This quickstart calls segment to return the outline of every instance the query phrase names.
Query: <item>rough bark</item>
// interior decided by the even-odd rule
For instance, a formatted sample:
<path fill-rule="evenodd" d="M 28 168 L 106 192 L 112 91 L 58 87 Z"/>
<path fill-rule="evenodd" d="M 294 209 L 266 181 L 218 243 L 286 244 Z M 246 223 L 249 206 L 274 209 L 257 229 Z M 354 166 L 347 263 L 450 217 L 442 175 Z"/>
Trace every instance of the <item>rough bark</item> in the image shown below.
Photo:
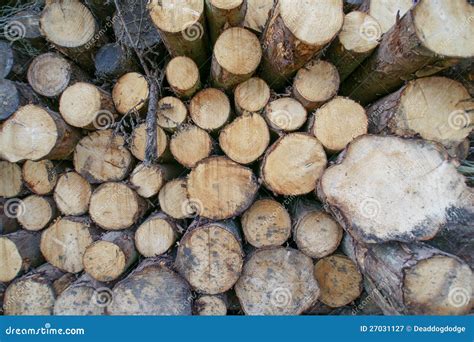
<path fill-rule="evenodd" d="M 263 52 L 263 61 L 261 69 L 261 75 L 272 88 L 280 89 L 294 74 L 298 70 L 324 48 L 336 35 L 343 25 L 343 7 L 342 1 L 336 0 L 328 2 L 322 2 L 314 1 L 306 2 L 302 0 L 279 0 L 273 9 L 262 36 Z"/>
<path fill-rule="evenodd" d="M 376 134 L 394 134 L 406 137 L 419 136 L 424 139 L 441 143 L 448 151 L 452 151 L 467 138 L 474 126 L 474 104 L 470 99 L 470 95 L 464 86 L 459 82 L 443 77 L 428 77 L 412 81 L 397 91 L 373 103 L 367 110 L 369 118 L 369 132 Z"/>
<path fill-rule="evenodd" d="M 474 47 L 467 41 L 469 25 L 459 23 L 465 23 L 474 10 L 466 1 L 446 2 L 433 2 L 422 0 L 397 22 L 395 26 L 384 35 L 378 49 L 367 59 L 362 63 L 360 67 L 349 76 L 341 86 L 341 93 L 363 104 L 368 104 L 382 95 L 388 94 L 402 85 L 405 80 L 417 77 L 428 76 L 448 67 L 457 62 L 458 58 L 471 58 L 474 54 Z M 438 31 L 448 22 L 456 22 L 456 29 L 449 33 Z M 439 15 L 435 15 L 441 11 L 447 15 L 443 20 Z"/>
<path fill-rule="evenodd" d="M 346 15 L 344 19 L 344 23 L 341 31 L 325 53 L 325 58 L 331 62 L 338 70 L 341 82 L 343 81 L 368 57 L 378 45 L 382 34 L 382 30 L 377 20 L 368 14 L 358 11 L 354 11 Z"/>
<path fill-rule="evenodd" d="M 374 299 L 385 315 L 460 315 L 469 312 L 471 305 L 470 301 L 472 290 L 472 273 L 468 265 L 456 257 L 419 242 L 410 244 L 395 242 L 382 244 L 360 245 L 348 235 L 344 239 L 343 247 L 347 255 L 357 262 L 366 282 L 366 289 L 374 292 Z"/>
<path fill-rule="evenodd" d="M 116 43 L 110 43 L 104 45 L 100 48 L 95 56 L 95 76 L 101 79 L 112 80 L 116 79 L 125 74 L 131 72 L 137 72 L 139 69 L 137 61 L 130 50 Z"/>
<path fill-rule="evenodd" d="M 205 29 L 204 0 L 184 0 L 177 6 L 170 6 L 157 0 L 152 0 L 148 5 L 151 18 L 158 30 L 169 53 L 172 57 L 181 56 L 187 56 L 194 60 L 199 68 L 205 69 L 206 64 L 208 64 L 208 37 Z"/>
<path fill-rule="evenodd" d="M 230 1 L 214 0 L 205 0 L 206 14 L 207 21 L 211 43 L 212 47 L 222 32 L 229 27 L 240 26 L 244 19 L 247 9 L 247 0 L 234 0 Z"/>

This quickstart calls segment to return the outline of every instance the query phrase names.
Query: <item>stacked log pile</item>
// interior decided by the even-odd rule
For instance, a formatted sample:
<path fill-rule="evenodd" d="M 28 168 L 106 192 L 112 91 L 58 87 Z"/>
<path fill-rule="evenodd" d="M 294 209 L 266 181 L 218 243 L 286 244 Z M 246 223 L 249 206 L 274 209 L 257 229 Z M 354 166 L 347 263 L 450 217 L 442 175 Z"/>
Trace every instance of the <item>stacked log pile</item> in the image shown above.
<path fill-rule="evenodd" d="M 46 0 L 1 8 L 0 79 L 0 300 L 4 315 L 289 315 L 310 314 L 463 315 L 473 311 L 474 193 L 458 166 L 472 162 L 473 112 L 471 65 L 474 56 L 473 5 L 466 1 L 336 0 L 190 0 L 110 1 Z"/>

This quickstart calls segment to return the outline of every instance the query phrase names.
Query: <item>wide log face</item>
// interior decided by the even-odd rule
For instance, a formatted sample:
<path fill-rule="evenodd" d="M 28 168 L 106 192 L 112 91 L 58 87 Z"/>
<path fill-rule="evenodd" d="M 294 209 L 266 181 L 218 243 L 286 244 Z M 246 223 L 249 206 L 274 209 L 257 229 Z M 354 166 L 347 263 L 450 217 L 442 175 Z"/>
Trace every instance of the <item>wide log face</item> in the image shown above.
<path fill-rule="evenodd" d="M 473 99 L 474 5 L 468 0 L 50 0 L 35 1 L 11 0 L 1 17 L 0 66 L 0 314 L 11 315 L 401 315 L 467 315 L 473 313 L 474 227 L 474 104 Z"/>

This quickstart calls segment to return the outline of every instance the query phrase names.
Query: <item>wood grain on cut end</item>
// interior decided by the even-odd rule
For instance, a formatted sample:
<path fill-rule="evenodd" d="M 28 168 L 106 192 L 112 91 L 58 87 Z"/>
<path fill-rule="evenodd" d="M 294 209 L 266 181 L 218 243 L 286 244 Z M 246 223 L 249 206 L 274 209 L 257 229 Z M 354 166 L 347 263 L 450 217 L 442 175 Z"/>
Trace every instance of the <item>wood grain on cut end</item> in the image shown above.
<path fill-rule="evenodd" d="M 171 60 L 166 67 L 165 72 L 166 78 L 168 83 L 176 95 L 181 98 L 189 98 L 200 88 L 200 79 L 199 70 L 195 62 L 191 58 L 184 56 L 178 56 L 171 59 Z"/>
<path fill-rule="evenodd" d="M 94 132 L 85 137 L 77 144 L 74 155 L 74 162 L 75 170 L 85 178 L 89 182 L 93 184 L 109 181 L 115 181 L 124 179 L 129 173 L 133 157 L 125 146 L 125 140 L 123 136 L 116 134 L 111 130 L 103 130 Z"/>
<path fill-rule="evenodd" d="M 0 254 L 2 257 L 0 264 L 0 281 L 7 282 L 12 280 L 19 274 L 22 269 L 23 265 L 23 261 L 22 257 L 19 252 L 17 247 L 13 241 L 8 238 L 8 236 L 0 236 Z"/>
<path fill-rule="evenodd" d="M 183 278 L 160 262 L 159 259 L 145 259 L 134 271 L 123 280 L 116 284 L 113 290 L 113 301 L 107 308 L 107 313 L 111 315 L 188 315 L 192 314 L 191 298 L 192 298 L 189 286 Z"/>
<path fill-rule="evenodd" d="M 125 114 L 133 110 L 139 110 L 144 107 L 148 100 L 149 92 L 149 88 L 148 83 L 144 76 L 136 72 L 131 72 L 124 75 L 117 80 L 113 89 L 112 94 L 113 101 L 118 112 L 122 114 Z"/>
<path fill-rule="evenodd" d="M 326 61 L 320 60 L 312 60 L 299 70 L 296 75 L 293 84 L 293 94 L 297 100 L 301 102 L 306 109 L 310 111 L 317 108 L 337 94 L 339 88 L 340 80 L 338 71 L 334 65 Z"/>
<path fill-rule="evenodd" d="M 299 195 L 308 193 L 315 189 L 316 183 L 323 173 L 327 163 L 327 159 L 323 147 L 317 139 L 307 134 L 301 133 L 292 133 L 282 137 L 273 144 L 267 151 L 261 165 L 261 175 L 266 186 L 272 191 L 278 194 L 285 195 Z"/>
<path fill-rule="evenodd" d="M 165 182 L 165 176 L 163 170 L 157 165 L 146 165 L 143 163 L 139 163 L 132 172 L 130 176 L 129 181 L 132 186 L 135 190 L 141 197 L 148 198 L 155 196 L 160 190 Z"/>
<path fill-rule="evenodd" d="M 4 302 L 3 306 L 5 315 L 52 315 L 57 292 L 54 286 L 54 282 L 64 275 L 64 272 L 48 264 L 45 264 L 34 271 L 16 280 L 9 285 L 5 292 Z"/>
<path fill-rule="evenodd" d="M 111 242 L 105 241 L 98 241 L 91 244 L 85 251 L 83 259 L 84 267 L 85 271 L 97 280 L 108 281 L 115 279 L 124 272 L 126 259 L 124 254 L 120 247 Z"/>
<path fill-rule="evenodd" d="M 245 264 L 242 274 L 235 287 L 236 293 L 242 306 L 243 311 L 248 315 L 299 315 L 313 305 L 317 299 L 320 291 L 317 283 L 313 275 L 313 263 L 311 259 L 295 249 L 278 247 L 256 250 Z M 273 275 L 268 278 L 268 274 Z"/>
<path fill-rule="evenodd" d="M 66 88 L 72 79 L 72 70 L 71 63 L 57 53 L 46 53 L 38 56 L 32 61 L 28 69 L 28 81 L 32 88 L 39 94 L 48 97 L 58 97 Z"/>
<path fill-rule="evenodd" d="M 271 10 L 274 4 L 274 0 L 247 0 L 247 9 L 243 25 L 248 28 L 258 33 L 262 32 L 264 28 L 268 18 Z"/>
<path fill-rule="evenodd" d="M 262 52 L 258 38 L 250 31 L 240 27 L 234 27 L 226 30 L 220 35 L 215 44 L 213 52 L 211 71 L 211 76 L 214 86 L 218 88 L 230 89 L 242 82 L 250 78 L 259 65 L 262 57 Z"/>
<path fill-rule="evenodd" d="M 334 252 L 338 247 L 341 241 L 343 234 L 343 230 L 339 224 L 328 214 L 324 212 L 322 206 L 315 202 L 303 200 L 298 200 L 293 207 L 293 238 L 299 250 L 312 258 L 322 258 Z"/>
<path fill-rule="evenodd" d="M 317 191 L 318 195 L 332 210 L 341 225 L 360 241 L 371 243 L 378 243 L 393 240 L 404 241 L 425 240 L 434 237 L 439 229 L 454 217 L 472 219 L 472 199 L 463 176 L 457 172 L 455 165 L 447 160 L 447 154 L 439 145 L 421 140 L 411 140 L 390 136 L 389 137 L 365 135 L 355 139 L 347 149 L 342 162 L 329 168 L 322 177 Z"/>
<path fill-rule="evenodd" d="M 194 310 L 198 316 L 225 316 L 227 313 L 227 306 L 224 300 L 218 296 L 207 295 L 203 295 L 195 300 L 194 305 Z"/>
<path fill-rule="evenodd" d="M 444 145 L 448 150 L 457 146 L 467 137 L 474 127 L 473 103 L 468 100 L 470 96 L 467 90 L 460 82 L 444 77 L 426 77 L 409 82 L 405 87 L 398 91 L 381 99 L 368 108 L 368 114 L 370 118 L 370 132 L 377 133 L 384 131 L 402 136 L 420 136 L 424 139 L 436 141 Z"/>
<path fill-rule="evenodd" d="M 180 33 L 190 26 L 198 22 L 204 11 L 204 0 L 184 0 L 180 2 L 179 6 L 169 6 L 156 0 L 152 0 L 148 5 L 151 17 L 156 26 L 162 31 L 169 33 Z"/>
<path fill-rule="evenodd" d="M 380 25 L 376 19 L 370 15 L 366 13 L 358 11 L 353 11 L 345 16 L 343 27 L 338 37 L 340 43 L 346 51 L 357 53 L 365 53 L 373 50 L 377 46 L 383 32 Z"/>
<path fill-rule="evenodd" d="M 405 270 L 405 274 L 403 291 L 406 304 L 409 310 L 413 310 L 416 314 L 453 315 L 467 314 L 472 304 L 469 298 L 472 292 L 472 273 L 468 266 L 457 259 L 445 256 L 435 256 L 428 259 L 422 260 L 412 267 Z"/>
<path fill-rule="evenodd" d="M 187 191 L 187 180 L 184 178 L 178 178 L 170 181 L 165 184 L 160 191 L 158 196 L 160 207 L 166 214 L 176 219 L 183 219 L 199 213 L 191 212 L 194 210 L 202 210 L 199 208 L 192 208 L 193 203 L 189 203 Z"/>
<path fill-rule="evenodd" d="M 19 230 L 12 233 L 0 236 L 0 282 L 10 282 L 18 276 L 32 268 L 41 265 L 44 261 L 44 259 L 39 248 L 40 234 L 36 232 L 31 232 L 24 230 Z"/>
<path fill-rule="evenodd" d="M 291 219 L 289 214 L 283 205 L 276 201 L 271 199 L 262 199 L 254 202 L 252 206 L 242 215 L 241 222 L 246 241 L 253 246 L 258 248 L 272 246 L 279 246 L 286 242 L 290 236 L 291 232 Z"/>
<path fill-rule="evenodd" d="M 89 275 L 84 274 L 66 288 L 55 300 L 53 313 L 54 315 L 77 316 L 89 316 L 94 315 L 96 316 L 105 314 L 105 308 L 112 299 L 113 298 L 109 298 L 111 291 L 104 284 L 94 280 Z"/>
<path fill-rule="evenodd" d="M 330 42 L 340 29 L 343 23 L 342 1 L 334 0 L 327 2 L 322 2 L 315 0 L 310 1 L 298 0 L 285 0 L 280 2 L 279 7 L 280 15 L 285 25 L 296 38 L 306 44 L 311 45 L 317 45 L 322 46 Z M 320 18 L 332 18 L 329 22 Z"/>
<path fill-rule="evenodd" d="M 256 179 L 251 170 L 236 163 L 224 157 L 211 157 L 200 161 L 190 173 L 188 177 L 188 193 L 190 201 L 199 203 L 200 211 L 201 216 L 212 219 L 224 219 L 237 216 L 250 206 L 256 194 L 258 187 Z"/>
<path fill-rule="evenodd" d="M 26 186 L 33 192 L 39 195 L 43 195 L 48 194 L 52 192 L 56 184 L 58 176 L 54 164 L 49 160 L 43 160 L 35 162 L 36 161 L 27 160 L 22 167 L 22 176 Z"/>
<path fill-rule="evenodd" d="M 215 294 L 222 293 L 230 289 L 239 278 L 243 264 L 243 253 L 240 240 L 235 223 L 225 221 L 218 223 L 210 223 L 201 225 L 188 230 L 181 240 L 178 249 L 175 264 L 178 271 L 190 284 L 197 292 L 208 294 Z"/>
<path fill-rule="evenodd" d="M 269 102 L 265 108 L 264 115 L 269 126 L 274 130 L 278 132 L 288 132 L 297 130 L 303 126 L 307 118 L 307 112 L 303 105 L 298 101 L 292 98 L 284 97 Z"/>
<path fill-rule="evenodd" d="M 188 168 L 192 168 L 201 160 L 208 157 L 211 154 L 213 146 L 213 142 L 209 134 L 204 130 L 199 127 L 192 125 L 185 125 L 179 128 L 177 132 L 175 132 L 170 141 L 170 150 L 174 158 L 182 165 Z"/>
<path fill-rule="evenodd" d="M 152 257 L 161 255 L 168 251 L 176 241 L 178 233 L 181 229 L 174 221 L 162 213 L 158 213 L 151 216 L 139 226 L 135 233 L 135 242 L 137 249 L 140 253 L 142 255 L 146 257 Z"/>
<path fill-rule="evenodd" d="M 337 97 L 327 103 L 317 110 L 314 116 L 313 124 L 311 128 L 311 132 L 321 143 L 329 153 L 334 153 L 342 150 L 355 138 L 367 133 L 368 127 L 368 119 L 364 108 L 356 102 L 348 98 L 341 97 Z"/>
<path fill-rule="evenodd" d="M 119 230 L 131 227 L 144 213 L 147 207 L 145 200 L 139 196 L 135 191 L 123 183 L 117 183 L 112 182 L 105 183 L 98 187 L 92 194 L 89 207 L 89 212 L 90 216 L 95 223 L 102 228 L 108 230 Z"/>
<path fill-rule="evenodd" d="M 78 82 L 73 85 L 68 87 L 62 94 L 60 98 L 59 107 L 60 112 L 65 121 L 72 126 L 82 128 L 90 129 L 92 130 L 109 128 L 114 122 L 114 116 L 115 110 L 111 95 L 100 88 L 90 83 Z"/>
<path fill-rule="evenodd" d="M 32 231 L 37 231 L 42 229 L 48 225 L 57 215 L 56 205 L 52 198 L 35 195 L 30 195 L 22 200 L 23 212 L 17 219 L 24 229 Z"/>
<path fill-rule="evenodd" d="M 241 115 L 221 130 L 219 136 L 219 145 L 227 156 L 234 161 L 243 164 L 249 164 L 255 161 L 264 153 L 270 142 L 270 133 L 267 125 L 263 117 L 256 113 L 246 113 Z"/>
<path fill-rule="evenodd" d="M 86 6 L 79 2 L 72 0 L 66 0 L 59 2 L 52 2 L 46 6 L 42 13 L 40 21 L 41 29 L 46 38 L 53 43 L 61 47 L 72 48 L 80 47 L 92 40 L 97 29 L 97 25 L 92 14 Z"/>
<path fill-rule="evenodd" d="M 100 238 L 100 240 L 93 243 L 86 248 L 83 258 L 84 271 L 94 279 L 98 281 L 107 282 L 115 280 L 125 272 L 138 258 L 138 254 L 135 248 L 133 236 L 133 231 L 127 230 L 125 231 L 113 231 L 103 234 Z"/>
<path fill-rule="evenodd" d="M 236 111 L 240 114 L 246 111 L 251 112 L 258 112 L 262 111 L 267 104 L 270 98 L 270 89 L 265 81 L 257 77 L 253 77 L 242 83 L 235 88 L 234 95 L 234 99 Z"/>
<path fill-rule="evenodd" d="M 67 272 L 76 273 L 83 271 L 83 255 L 86 249 L 93 241 L 94 236 L 90 233 L 90 224 L 85 220 L 73 217 L 63 217 L 56 221 L 42 233 L 40 247 L 42 253 L 47 261 L 52 265 Z"/>
<path fill-rule="evenodd" d="M 92 192 L 91 185 L 82 176 L 75 172 L 68 172 L 60 176 L 54 191 L 54 199 L 59 210 L 65 215 L 70 215 L 75 216 L 87 213 Z"/>
<path fill-rule="evenodd" d="M 355 263 L 344 255 L 332 255 L 318 260 L 314 268 L 314 275 L 318 283 L 321 290 L 319 300 L 330 307 L 340 307 L 350 303 L 359 297 L 362 291 L 362 277 Z"/>
<path fill-rule="evenodd" d="M 373 17 L 379 22 L 382 29 L 382 33 L 386 32 L 395 25 L 397 16 L 402 17 L 408 12 L 413 5 L 413 0 L 369 0 L 363 5 L 362 9 L 367 10 L 369 14 Z"/>
<path fill-rule="evenodd" d="M 185 122 L 187 115 L 187 109 L 183 102 L 177 98 L 171 96 L 167 96 L 159 100 L 158 104 L 157 117 L 157 124 L 161 127 L 166 130 L 173 131 L 179 126 Z"/>
<path fill-rule="evenodd" d="M 130 149 L 131 153 L 138 159 L 142 161 L 145 159 L 145 153 L 147 144 L 147 140 L 146 123 L 142 123 L 135 127 L 133 131 Z M 165 132 L 161 127 L 156 127 L 156 147 L 157 149 L 156 154 L 157 158 L 163 157 L 163 156 L 167 150 L 168 144 L 168 137 Z"/>
<path fill-rule="evenodd" d="M 0 144 L 4 146 L 0 152 L 0 157 L 12 162 L 22 161 L 26 159 L 33 160 L 38 160 L 43 158 L 56 159 L 62 159 L 67 157 L 71 153 L 80 137 L 79 133 L 66 124 L 58 114 L 40 106 L 29 104 L 18 109 L 9 119 L 5 121 L 0 129 Z"/>
<path fill-rule="evenodd" d="M 332 43 L 325 53 L 325 58 L 331 62 L 337 69 L 341 81 L 345 80 L 372 52 L 378 45 L 382 35 L 382 29 L 377 20 L 368 14 L 360 11 L 354 11 L 345 15 L 343 27 L 337 38 Z"/>
<path fill-rule="evenodd" d="M 220 90 L 213 88 L 207 88 L 197 93 L 192 99 L 189 106 L 190 115 L 195 124 L 201 128 L 210 131 L 219 129 L 229 120 L 231 113 L 231 106 L 228 97 Z"/>
<path fill-rule="evenodd" d="M 0 161 L 0 197 L 8 198 L 13 197 L 20 195 L 23 189 L 22 171 L 19 165 L 15 163 L 11 163 L 7 161 Z"/>

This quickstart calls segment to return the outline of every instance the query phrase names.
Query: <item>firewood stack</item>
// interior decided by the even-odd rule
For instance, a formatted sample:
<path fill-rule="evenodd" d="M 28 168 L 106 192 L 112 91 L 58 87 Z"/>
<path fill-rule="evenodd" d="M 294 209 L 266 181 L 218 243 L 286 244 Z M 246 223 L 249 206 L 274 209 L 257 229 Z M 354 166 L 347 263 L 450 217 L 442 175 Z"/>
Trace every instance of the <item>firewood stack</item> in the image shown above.
<path fill-rule="evenodd" d="M 474 56 L 474 6 L 465 0 L 441 1 L 343 0 L 142 0 L 136 1 L 46 0 L 1 7 L 0 78 L 0 292 L 4 315 L 170 315 L 421 314 L 436 315 L 469 314 L 473 306 L 474 194 L 459 166 L 472 163 L 472 133 L 474 118 L 471 63 Z"/>

